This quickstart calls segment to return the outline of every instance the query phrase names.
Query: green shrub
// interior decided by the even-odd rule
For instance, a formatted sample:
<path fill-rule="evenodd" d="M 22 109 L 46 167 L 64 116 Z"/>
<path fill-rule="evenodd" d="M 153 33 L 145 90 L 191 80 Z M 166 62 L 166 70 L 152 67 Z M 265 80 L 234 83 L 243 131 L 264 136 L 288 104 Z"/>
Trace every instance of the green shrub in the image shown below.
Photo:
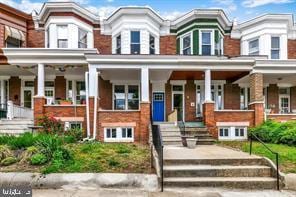
<path fill-rule="evenodd" d="M 290 121 L 282 123 L 277 122 L 275 121 L 269 120 L 259 126 L 254 128 L 251 128 L 250 131 L 263 141 L 268 143 L 281 144 L 296 145 L 296 121 Z"/>
<path fill-rule="evenodd" d="M 54 152 L 58 150 L 62 145 L 61 139 L 57 136 L 55 135 L 43 135 L 37 140 L 35 145 L 38 147 L 40 153 L 44 154 L 49 162 L 53 156 Z"/>
<path fill-rule="evenodd" d="M 106 161 L 108 161 L 108 165 L 111 167 L 116 167 L 120 165 L 120 161 L 119 163 L 114 157 L 111 157 L 111 158 Z"/>
<path fill-rule="evenodd" d="M 7 144 L 13 149 L 21 149 L 35 145 L 34 144 L 36 139 L 32 133 L 26 132 L 28 133 L 21 134 L 21 135 L 9 138 L 6 144 Z"/>
<path fill-rule="evenodd" d="M 12 156 L 8 157 L 6 157 L 6 158 L 2 160 L 0 164 L 3 166 L 8 166 L 13 164 L 17 162 L 18 161 L 17 158 L 16 158 Z"/>
<path fill-rule="evenodd" d="M 0 161 L 8 157 L 14 156 L 13 155 L 13 153 L 12 152 L 7 145 L 0 145 Z"/>
<path fill-rule="evenodd" d="M 37 153 L 35 154 L 31 157 L 30 162 L 32 165 L 41 165 L 46 163 L 47 162 L 47 158 L 44 154 L 40 153 Z"/>
<path fill-rule="evenodd" d="M 83 130 L 77 127 L 73 128 L 72 128 L 67 131 L 66 130 L 66 135 L 74 137 L 75 140 L 77 141 L 81 141 L 83 137 Z"/>

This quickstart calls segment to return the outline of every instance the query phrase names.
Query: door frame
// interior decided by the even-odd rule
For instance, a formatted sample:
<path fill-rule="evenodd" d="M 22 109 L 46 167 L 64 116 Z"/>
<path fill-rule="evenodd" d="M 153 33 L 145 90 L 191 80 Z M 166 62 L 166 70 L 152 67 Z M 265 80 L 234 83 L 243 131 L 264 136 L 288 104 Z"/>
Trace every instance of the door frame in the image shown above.
<path fill-rule="evenodd" d="M 291 109 L 290 101 L 291 103 L 290 95 L 284 94 L 279 94 L 279 112 L 281 115 L 281 109 L 282 111 L 281 104 L 281 98 L 288 98 L 288 113 L 290 113 Z"/>
<path fill-rule="evenodd" d="M 163 109 L 164 107 L 163 112 L 164 118 L 163 122 L 167 121 L 166 120 L 166 96 L 165 91 L 153 91 L 152 94 L 152 121 L 154 117 L 153 116 L 153 112 L 154 102 L 153 104 L 154 100 L 154 93 L 158 94 L 156 93 L 162 93 L 163 95 L 164 102 L 163 100 L 164 104 L 164 105 Z"/>
<path fill-rule="evenodd" d="M 174 108 L 174 95 L 177 94 L 181 94 L 182 96 L 182 111 L 183 109 L 182 117 L 182 121 L 186 122 L 185 121 L 185 92 L 184 87 L 185 89 L 185 84 L 171 84 L 172 98 L 171 100 L 172 104 L 172 111 Z M 173 86 L 182 86 L 182 89 L 184 90 L 180 91 L 175 91 L 173 90 Z"/>
<path fill-rule="evenodd" d="M 35 88 L 35 77 L 25 76 L 20 77 L 21 79 L 21 93 L 20 106 L 23 107 L 24 107 L 24 91 L 27 90 L 31 91 L 32 92 L 32 96 L 31 101 L 32 105 L 31 109 L 35 108 L 34 107 L 34 98 L 35 90 L 34 92 Z M 34 82 L 34 86 L 29 87 L 25 87 L 25 81 L 32 81 Z"/>

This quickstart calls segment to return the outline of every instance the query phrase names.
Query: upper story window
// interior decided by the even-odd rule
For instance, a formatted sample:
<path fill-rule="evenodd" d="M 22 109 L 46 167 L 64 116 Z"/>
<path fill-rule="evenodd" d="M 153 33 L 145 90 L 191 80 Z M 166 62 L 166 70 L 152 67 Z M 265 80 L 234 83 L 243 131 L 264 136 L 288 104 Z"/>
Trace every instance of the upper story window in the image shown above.
<path fill-rule="evenodd" d="M 185 55 L 191 55 L 191 34 L 187 34 L 189 35 L 185 35 L 181 40 L 182 48 L 182 54 Z"/>
<path fill-rule="evenodd" d="M 223 36 L 222 38 L 221 34 L 218 34 L 218 36 L 215 40 L 215 55 L 219 56 L 223 55 Z"/>
<path fill-rule="evenodd" d="M 150 54 L 155 54 L 155 37 L 151 35 L 149 37 L 149 46 Z"/>
<path fill-rule="evenodd" d="M 131 45 L 130 49 L 131 47 L 131 54 L 140 54 L 140 45 L 141 47 L 140 40 L 140 31 L 131 31 L 131 42 L 130 47 Z"/>
<path fill-rule="evenodd" d="M 249 41 L 249 55 L 259 55 L 259 39 L 257 39 Z"/>
<path fill-rule="evenodd" d="M 78 29 L 78 48 L 87 48 L 87 34 L 88 32 L 84 30 L 80 29 Z"/>
<path fill-rule="evenodd" d="M 121 54 L 121 35 L 118 35 L 116 38 L 116 54 Z"/>
<path fill-rule="evenodd" d="M 6 48 L 20 48 L 22 45 L 22 41 L 12 37 L 8 37 L 6 40 Z"/>
<path fill-rule="evenodd" d="M 202 41 L 201 46 L 202 44 L 201 49 L 201 55 L 210 55 L 212 54 L 211 50 L 212 52 L 212 31 L 202 31 L 201 36 Z"/>
<path fill-rule="evenodd" d="M 60 48 L 68 48 L 68 26 L 66 25 L 58 25 L 57 28 L 57 47 Z"/>
<path fill-rule="evenodd" d="M 280 59 L 280 37 L 271 37 L 271 59 Z"/>

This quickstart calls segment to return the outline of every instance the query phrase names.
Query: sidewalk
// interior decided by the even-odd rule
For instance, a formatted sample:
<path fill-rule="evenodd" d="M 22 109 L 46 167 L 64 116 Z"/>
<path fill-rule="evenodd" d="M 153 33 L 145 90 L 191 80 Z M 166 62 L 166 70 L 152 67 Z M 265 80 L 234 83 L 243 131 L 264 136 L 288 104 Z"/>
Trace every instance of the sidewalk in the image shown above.
<path fill-rule="evenodd" d="M 167 189 L 164 193 L 156 192 L 148 192 L 137 190 L 118 190 L 112 189 L 90 190 L 33 190 L 33 197 L 84 197 L 145 197 L 204 197 L 296 197 L 296 192 L 294 191 L 283 190 L 283 191 L 268 190 L 264 190 L 258 191 L 254 190 L 250 191 L 246 190 L 229 190 L 225 189 L 205 188 L 193 188 L 191 189 Z"/>

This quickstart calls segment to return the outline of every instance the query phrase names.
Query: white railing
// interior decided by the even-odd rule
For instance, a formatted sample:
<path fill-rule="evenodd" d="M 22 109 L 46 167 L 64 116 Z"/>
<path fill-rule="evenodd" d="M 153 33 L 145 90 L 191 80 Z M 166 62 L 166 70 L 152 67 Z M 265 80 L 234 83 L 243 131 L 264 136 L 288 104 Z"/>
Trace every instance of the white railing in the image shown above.
<path fill-rule="evenodd" d="M 7 104 L 7 119 L 12 120 L 14 118 L 18 118 L 33 119 L 33 110 L 30 108 L 23 107 L 13 104 L 13 102 L 12 101 L 8 101 Z"/>

